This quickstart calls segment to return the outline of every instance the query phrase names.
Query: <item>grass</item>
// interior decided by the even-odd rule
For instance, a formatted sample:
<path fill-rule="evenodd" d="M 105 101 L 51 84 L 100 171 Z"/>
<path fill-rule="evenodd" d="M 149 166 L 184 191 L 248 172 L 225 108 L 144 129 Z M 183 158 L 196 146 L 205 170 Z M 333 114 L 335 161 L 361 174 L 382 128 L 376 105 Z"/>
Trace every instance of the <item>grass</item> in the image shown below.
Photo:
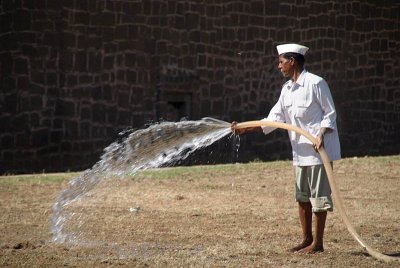
<path fill-rule="evenodd" d="M 77 172 L 69 172 L 67 173 L 51 173 L 35 174 L 13 175 L 8 175 L 0 176 L 0 185 L 15 185 L 23 183 L 30 184 L 40 184 L 55 183 L 59 183 L 67 181 L 79 175 L 79 173 Z"/>

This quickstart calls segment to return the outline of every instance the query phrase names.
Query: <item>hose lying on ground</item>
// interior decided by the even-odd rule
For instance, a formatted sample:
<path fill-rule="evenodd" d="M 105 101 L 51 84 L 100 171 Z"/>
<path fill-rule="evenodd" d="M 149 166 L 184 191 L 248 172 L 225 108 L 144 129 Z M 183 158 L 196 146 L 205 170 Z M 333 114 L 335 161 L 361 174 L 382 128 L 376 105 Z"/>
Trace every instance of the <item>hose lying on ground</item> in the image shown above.
<path fill-rule="evenodd" d="M 385 262 L 400 261 L 400 257 L 389 256 L 381 253 L 375 250 L 366 244 L 361 238 L 352 225 L 346 213 L 344 205 L 337 186 L 335 181 L 333 172 L 328 155 L 322 146 L 318 151 L 320 155 L 324 165 L 329 181 L 334 202 L 341 217 L 349 232 L 368 254 L 377 259 L 385 261 Z M 316 139 L 311 134 L 304 130 L 295 126 L 289 124 L 277 122 L 263 121 L 248 121 L 246 122 L 238 123 L 236 128 L 238 129 L 250 127 L 266 126 L 276 128 L 280 128 L 295 132 L 299 134 L 304 136 L 314 144 L 316 143 Z"/>

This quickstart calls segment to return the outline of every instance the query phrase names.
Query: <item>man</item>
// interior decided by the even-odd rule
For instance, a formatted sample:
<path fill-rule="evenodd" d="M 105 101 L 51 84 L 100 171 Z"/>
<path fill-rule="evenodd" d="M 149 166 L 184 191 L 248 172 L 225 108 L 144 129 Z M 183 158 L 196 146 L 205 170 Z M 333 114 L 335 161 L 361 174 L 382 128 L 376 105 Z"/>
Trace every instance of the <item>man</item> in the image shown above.
<path fill-rule="evenodd" d="M 329 87 L 324 79 L 304 70 L 305 55 L 309 48 L 296 44 L 286 44 L 277 46 L 279 57 L 278 68 L 284 77 L 291 78 L 284 84 L 278 101 L 271 110 L 267 118 L 262 120 L 288 123 L 304 129 L 316 138 L 316 144 L 312 144 L 304 137 L 292 131 L 288 131 L 293 153 L 293 163 L 295 167 L 296 187 L 296 200 L 298 204 L 300 221 L 303 235 L 303 239 L 300 244 L 292 248 L 290 251 L 304 253 L 315 253 L 324 251 L 323 240 L 327 211 L 333 211 L 330 185 L 322 161 L 317 151 L 323 145 L 331 161 L 341 159 L 340 146 L 336 121 L 336 111 Z M 250 132 L 262 132 L 266 135 L 275 129 L 270 127 L 255 127 L 240 129 L 236 128 L 236 122 L 232 122 L 232 130 L 239 135 Z M 312 232 L 312 219 L 314 213 L 315 219 L 315 236 Z"/>

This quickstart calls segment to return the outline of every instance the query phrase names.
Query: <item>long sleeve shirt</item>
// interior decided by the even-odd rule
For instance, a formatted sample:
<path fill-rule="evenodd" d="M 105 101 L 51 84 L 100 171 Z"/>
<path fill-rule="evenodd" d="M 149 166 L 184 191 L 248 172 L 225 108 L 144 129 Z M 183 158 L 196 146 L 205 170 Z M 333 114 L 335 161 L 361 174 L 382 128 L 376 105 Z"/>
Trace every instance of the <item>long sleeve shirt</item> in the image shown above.
<path fill-rule="evenodd" d="M 279 99 L 270 112 L 267 118 L 262 119 L 268 121 L 281 122 L 294 125 L 308 131 L 312 136 L 316 137 L 322 127 L 328 128 L 332 130 L 325 133 L 324 138 L 324 147 L 331 161 L 337 160 L 341 158 L 340 145 L 336 121 L 336 112 L 332 96 L 328 85 L 324 79 L 304 70 L 295 82 L 291 80 L 287 81 L 283 86 Z M 293 153 L 293 165 L 304 166 L 308 166 L 322 164 L 322 161 L 318 153 L 314 149 L 311 142 L 303 136 L 292 131 L 288 131 Z M 268 127 L 262 127 L 264 133 L 267 134 L 274 130 L 274 128 Z"/>

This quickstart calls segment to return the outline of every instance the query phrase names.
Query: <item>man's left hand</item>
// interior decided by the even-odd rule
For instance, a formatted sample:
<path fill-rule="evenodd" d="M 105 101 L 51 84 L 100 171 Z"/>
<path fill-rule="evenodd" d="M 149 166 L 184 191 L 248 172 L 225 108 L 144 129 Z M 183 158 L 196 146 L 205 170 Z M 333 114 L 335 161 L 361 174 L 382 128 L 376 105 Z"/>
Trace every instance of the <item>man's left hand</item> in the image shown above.
<path fill-rule="evenodd" d="M 316 138 L 316 142 L 317 143 L 313 144 L 314 149 L 317 151 L 322 147 L 324 146 L 324 137 L 322 133 L 319 133 Z"/>

